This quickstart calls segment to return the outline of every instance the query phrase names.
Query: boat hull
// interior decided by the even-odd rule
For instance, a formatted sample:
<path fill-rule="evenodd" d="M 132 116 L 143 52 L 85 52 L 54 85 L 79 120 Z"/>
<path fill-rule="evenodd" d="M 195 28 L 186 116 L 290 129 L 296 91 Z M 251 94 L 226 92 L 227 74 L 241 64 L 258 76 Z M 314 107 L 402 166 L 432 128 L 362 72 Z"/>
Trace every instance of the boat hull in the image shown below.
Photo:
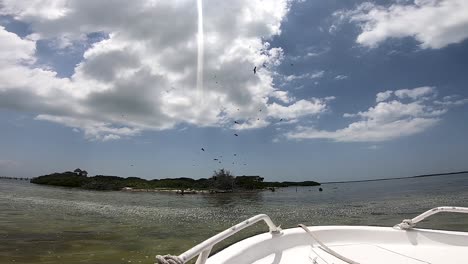
<path fill-rule="evenodd" d="M 435 264 L 456 264 L 468 263 L 468 233 L 462 232 L 444 231 L 425 229 L 416 229 L 404 230 L 388 227 L 350 226 L 318 226 L 309 228 L 315 237 L 332 250 L 356 263 L 391 264 L 403 263 L 412 264 L 430 263 Z M 280 235 L 266 233 L 251 237 L 236 243 L 208 258 L 207 264 L 246 264 L 250 263 L 261 264 L 265 263 L 272 264 L 293 263 L 297 264 L 304 263 L 314 263 L 318 264 L 333 263 L 338 264 L 347 263 L 334 256 L 321 246 L 303 228 L 284 229 Z"/>

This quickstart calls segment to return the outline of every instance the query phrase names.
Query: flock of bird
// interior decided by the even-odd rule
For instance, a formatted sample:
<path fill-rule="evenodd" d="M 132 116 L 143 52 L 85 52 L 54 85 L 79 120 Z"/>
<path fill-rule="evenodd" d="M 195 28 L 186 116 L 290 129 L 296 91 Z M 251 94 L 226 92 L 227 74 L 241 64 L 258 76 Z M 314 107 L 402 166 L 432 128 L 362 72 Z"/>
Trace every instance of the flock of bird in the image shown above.
<path fill-rule="evenodd" d="M 220 164 L 222 164 L 222 157 L 224 156 L 218 156 L 220 157 L 213 158 L 213 161 L 217 162 Z M 247 163 L 244 162 L 234 161 L 233 160 L 232 165 L 239 164 L 245 166 L 247 166 Z M 177 89 L 172 86 L 171 87 L 171 88 L 167 90 L 165 90 L 166 93 L 170 93 L 172 91 Z M 256 65 L 253 69 L 254 76 L 256 73 L 257 75 L 257 67 Z M 205 146 L 200 149 L 202 152 L 206 152 Z M 241 123 L 238 121 L 234 121 L 234 124 L 240 125 Z M 239 134 L 237 133 L 232 134 L 236 137 L 239 137 Z M 236 157 L 237 157 L 237 153 L 234 153 L 233 156 Z M 261 66 L 266 67 L 265 63 Z M 262 112 L 262 109 L 259 109 L 259 112 Z M 280 122 L 284 120 L 281 117 Z M 192 166 L 197 166 L 196 164 L 192 164 Z M 132 164 L 129 166 L 133 167 L 134 165 Z M 214 75 L 214 78 L 216 78 L 216 75 Z M 238 112 L 241 109 L 237 109 Z M 257 120 L 260 120 L 260 118 L 257 118 Z M 291 65 L 292 66 L 293 66 L 292 62 Z M 216 83 L 218 83 L 217 80 Z M 124 117 L 124 115 L 121 116 Z"/>
<path fill-rule="evenodd" d="M 218 162 L 216 163 L 222 164 L 222 157 L 224 156 L 220 156 L 212 159 L 214 160 L 212 161 Z M 247 163 L 241 162 L 240 163 L 237 159 L 236 161 L 232 161 L 232 165 L 239 164 L 245 166 L 247 166 Z M 258 69 L 256 65 L 253 69 L 254 76 L 256 74 L 257 74 Z M 202 152 L 206 152 L 205 146 L 200 149 Z M 239 125 L 241 124 L 240 122 L 235 120 L 234 123 L 235 124 Z M 239 137 L 239 134 L 237 133 L 232 134 L 236 137 Z M 237 157 L 237 153 L 234 153 L 233 156 L 236 157 Z M 258 112 L 262 112 L 262 109 L 259 109 Z M 281 117 L 280 122 L 284 120 Z M 266 67 L 265 63 L 264 65 L 263 63 L 263 67 Z M 198 166 L 195 164 L 191 165 L 194 166 Z M 214 75 L 214 78 L 216 78 L 216 75 Z M 237 109 L 238 112 L 241 109 Z M 260 120 L 260 118 L 257 118 L 257 120 Z M 293 66 L 293 64 L 290 65 Z M 218 83 L 217 81 L 216 83 Z"/>

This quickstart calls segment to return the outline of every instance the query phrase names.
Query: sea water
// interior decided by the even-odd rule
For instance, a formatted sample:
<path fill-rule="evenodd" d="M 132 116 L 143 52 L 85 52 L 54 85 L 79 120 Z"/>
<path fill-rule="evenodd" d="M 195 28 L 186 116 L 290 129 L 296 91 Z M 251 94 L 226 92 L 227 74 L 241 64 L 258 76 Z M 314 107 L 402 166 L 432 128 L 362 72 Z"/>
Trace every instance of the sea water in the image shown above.
<path fill-rule="evenodd" d="M 307 225 L 368 225 L 391 226 L 431 208 L 445 205 L 468 206 L 468 174 L 371 182 L 328 184 L 322 185 L 323 191 L 319 192 L 318 187 L 294 187 L 278 189 L 274 192 L 269 191 L 235 194 L 209 194 L 179 195 L 170 193 L 112 192 L 89 191 L 76 189 L 35 185 L 24 181 L 0 180 L 0 263 L 154 263 L 155 254 L 179 254 L 207 238 L 251 216 L 262 213 L 268 214 L 277 225 L 281 224 L 282 228 L 294 227 L 301 222 Z M 443 213 L 432 217 L 417 226 L 428 228 L 468 231 L 468 215 Z M 217 247 L 218 249 L 251 235 L 268 231 L 266 225 L 261 223 L 240 233 Z"/>

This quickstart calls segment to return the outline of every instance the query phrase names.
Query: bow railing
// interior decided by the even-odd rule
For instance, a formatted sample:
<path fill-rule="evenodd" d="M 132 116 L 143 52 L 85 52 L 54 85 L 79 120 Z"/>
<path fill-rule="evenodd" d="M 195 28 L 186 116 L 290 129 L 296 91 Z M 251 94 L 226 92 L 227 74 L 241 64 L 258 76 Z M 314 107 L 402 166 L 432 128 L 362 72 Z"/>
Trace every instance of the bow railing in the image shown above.
<path fill-rule="evenodd" d="M 220 233 L 206 240 L 178 256 L 179 259 L 184 263 L 186 263 L 198 255 L 198 258 L 195 264 L 204 264 L 208 258 L 213 246 L 240 231 L 248 227 L 253 225 L 258 222 L 263 220 L 267 224 L 269 228 L 269 232 L 274 235 L 281 235 L 281 228 L 273 223 L 269 216 L 265 214 L 259 214 L 231 227 Z"/>
<path fill-rule="evenodd" d="M 444 207 L 437 207 L 429 210 L 411 219 L 404 219 L 401 223 L 394 226 L 396 228 L 406 230 L 414 228 L 417 223 L 435 214 L 442 212 L 463 213 L 468 213 L 468 208 L 466 207 L 465 207 L 464 207 L 442 206 Z"/>

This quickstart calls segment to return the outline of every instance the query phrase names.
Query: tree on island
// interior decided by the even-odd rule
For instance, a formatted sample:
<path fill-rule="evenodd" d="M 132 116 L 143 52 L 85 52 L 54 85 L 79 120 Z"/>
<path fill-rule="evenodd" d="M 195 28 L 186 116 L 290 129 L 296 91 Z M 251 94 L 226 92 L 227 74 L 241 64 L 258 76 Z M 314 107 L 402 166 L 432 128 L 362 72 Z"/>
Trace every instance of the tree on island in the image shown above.
<path fill-rule="evenodd" d="M 88 173 L 86 170 L 82 170 L 78 168 L 73 171 L 73 172 L 79 176 L 82 176 L 87 177 Z"/>
<path fill-rule="evenodd" d="M 217 171 L 214 171 L 214 173 L 211 179 L 213 182 L 213 187 L 217 189 L 224 190 L 232 190 L 234 186 L 234 181 L 235 177 L 232 175 L 230 171 L 224 169 L 224 168 Z"/>

